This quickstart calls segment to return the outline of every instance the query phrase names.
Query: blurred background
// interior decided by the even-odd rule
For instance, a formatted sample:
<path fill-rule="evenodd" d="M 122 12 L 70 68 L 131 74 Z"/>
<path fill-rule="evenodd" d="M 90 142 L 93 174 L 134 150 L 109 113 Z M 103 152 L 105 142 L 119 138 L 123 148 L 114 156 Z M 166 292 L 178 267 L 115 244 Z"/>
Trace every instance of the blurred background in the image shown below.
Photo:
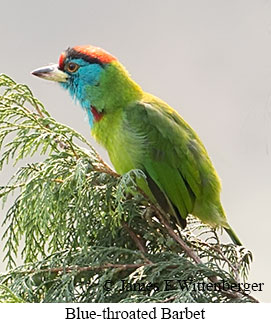
<path fill-rule="evenodd" d="M 245 246 L 253 252 L 254 258 L 248 282 L 264 283 L 263 292 L 253 293 L 262 302 L 271 302 L 270 254 L 271 194 L 271 0 L 265 0 L 163 0 L 65 1 L 14 0 L 1 2 L 0 37 L 0 73 L 5 73 L 18 82 L 27 84 L 55 118 L 80 132 L 89 139 L 105 160 L 109 162 L 106 152 L 91 139 L 89 125 L 82 109 L 74 105 L 69 96 L 58 85 L 35 78 L 29 73 L 35 68 L 58 61 L 59 54 L 69 46 L 91 44 L 104 48 L 118 58 L 127 68 L 143 89 L 163 99 L 176 109 L 197 132 L 205 145 L 220 177 L 223 185 L 222 199 L 229 221 Z M 0 174 L 0 185 L 5 184 L 16 169 L 8 166 Z M 1 223 L 12 201 L 0 213 Z M 1 256 L 0 271 L 4 271 L 5 267 Z"/>

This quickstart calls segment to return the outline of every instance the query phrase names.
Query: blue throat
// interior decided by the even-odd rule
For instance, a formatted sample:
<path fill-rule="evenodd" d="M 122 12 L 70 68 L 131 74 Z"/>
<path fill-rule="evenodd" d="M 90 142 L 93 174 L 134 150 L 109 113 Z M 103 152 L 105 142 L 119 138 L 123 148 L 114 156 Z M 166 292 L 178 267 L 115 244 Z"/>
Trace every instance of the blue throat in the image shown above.
<path fill-rule="evenodd" d="M 75 59 L 69 60 L 79 65 L 81 67 L 74 73 L 68 73 L 69 77 L 67 81 L 59 84 L 65 89 L 68 90 L 70 95 L 75 101 L 80 103 L 81 107 L 87 112 L 88 120 L 91 128 L 93 125 L 93 115 L 91 111 L 91 97 L 89 93 L 88 89 L 93 86 L 97 86 L 99 82 L 101 73 L 103 71 L 103 67 L 98 64 L 91 64 L 87 62 L 80 58 L 81 59 Z"/>

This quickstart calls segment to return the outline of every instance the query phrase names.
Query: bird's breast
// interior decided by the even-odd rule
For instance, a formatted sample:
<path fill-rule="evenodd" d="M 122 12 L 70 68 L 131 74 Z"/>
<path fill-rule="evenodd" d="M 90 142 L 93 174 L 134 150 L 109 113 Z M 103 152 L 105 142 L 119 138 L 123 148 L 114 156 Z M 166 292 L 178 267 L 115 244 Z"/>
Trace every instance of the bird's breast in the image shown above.
<path fill-rule="evenodd" d="M 114 113 L 109 115 L 105 114 L 100 118 L 98 122 L 94 122 L 92 130 L 92 134 L 96 141 L 104 147 L 107 151 L 109 155 L 111 161 L 115 169 L 119 174 L 123 174 L 133 169 L 141 168 L 140 162 L 142 158 L 141 149 L 136 140 L 132 134 L 127 133 L 123 127 L 122 111 L 118 111 Z"/>

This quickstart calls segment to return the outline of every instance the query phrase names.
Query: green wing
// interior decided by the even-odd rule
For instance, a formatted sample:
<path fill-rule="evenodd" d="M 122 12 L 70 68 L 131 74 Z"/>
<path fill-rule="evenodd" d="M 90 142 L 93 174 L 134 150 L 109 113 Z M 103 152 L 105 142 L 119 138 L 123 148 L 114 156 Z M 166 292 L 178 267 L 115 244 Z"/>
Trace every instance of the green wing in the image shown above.
<path fill-rule="evenodd" d="M 141 156 L 137 162 L 147 175 L 149 187 L 158 201 L 166 200 L 170 202 L 171 206 L 178 214 L 181 218 L 180 221 L 183 225 L 188 214 L 194 214 L 204 222 L 214 226 L 220 225 L 228 227 L 223 209 L 220 203 L 220 182 L 204 147 L 196 134 L 192 129 L 178 114 L 178 113 L 161 100 L 150 95 L 147 95 L 144 101 L 136 103 L 124 109 L 124 135 L 137 137 L 141 139 L 138 142 L 137 147 L 133 147 L 135 156 L 137 150 L 141 152 L 136 155 Z M 164 197 L 165 198 L 161 198 L 161 192 Z"/>

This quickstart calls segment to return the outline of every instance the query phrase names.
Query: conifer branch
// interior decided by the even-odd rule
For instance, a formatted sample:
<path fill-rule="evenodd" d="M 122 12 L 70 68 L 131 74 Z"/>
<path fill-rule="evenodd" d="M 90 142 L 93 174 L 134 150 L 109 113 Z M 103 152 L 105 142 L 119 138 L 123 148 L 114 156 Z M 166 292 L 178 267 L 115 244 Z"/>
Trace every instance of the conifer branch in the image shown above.
<path fill-rule="evenodd" d="M 0 276 L 0 301 L 49 302 L 126 302 L 132 301 L 137 302 L 257 302 L 254 297 L 246 294 L 242 288 L 237 292 L 222 290 L 207 291 L 189 287 L 210 281 L 214 284 L 224 282 L 238 284 L 242 279 L 246 281 L 253 255 L 246 249 L 229 244 L 221 244 L 219 237 L 212 229 L 198 222 L 192 217 L 188 217 L 188 226 L 180 234 L 176 231 L 171 219 L 138 188 L 136 178 L 145 176 L 140 170 L 134 170 L 122 176 L 118 174 L 107 165 L 82 135 L 53 119 L 45 108 L 33 95 L 27 86 L 15 82 L 5 75 L 0 75 L 0 170 L 7 164 L 37 155 L 45 157 L 41 162 L 29 163 L 19 168 L 7 184 L 0 187 L 0 197 L 4 205 L 11 194 L 15 194 L 16 198 L 3 219 L 4 231 L 5 256 L 9 270 Z M 120 285 L 123 280 L 135 285 L 152 284 L 161 288 L 142 291 L 135 290 L 119 292 Z M 161 289 L 167 279 L 186 281 L 190 284 L 186 290 L 181 290 L 175 284 L 170 291 Z M 108 291 L 103 290 L 102 286 L 105 281 L 112 281 L 112 288 Z M 17 260 L 20 248 L 24 264 L 18 267 Z M 152 212 L 152 216 L 147 215 L 149 208 Z M 88 147 L 83 149 L 77 142 Z M 209 237 L 203 240 L 203 234 Z"/>
<path fill-rule="evenodd" d="M 128 232 L 131 237 L 134 241 L 138 248 L 143 254 L 147 252 L 147 251 L 143 244 L 142 243 L 140 238 L 131 230 L 127 224 L 123 222 L 122 224 L 123 226 Z"/>
<path fill-rule="evenodd" d="M 157 207 L 153 206 L 152 207 L 156 210 L 157 214 L 157 215 L 162 224 L 165 226 L 169 233 L 171 237 L 173 237 L 176 242 L 178 243 L 188 256 L 194 260 L 196 264 L 202 264 L 202 262 L 201 260 L 195 252 L 182 240 L 180 236 L 177 235 L 169 224 L 164 217 L 161 211 Z"/>
<path fill-rule="evenodd" d="M 152 203 L 147 195 L 139 188 L 137 188 L 139 192 L 143 195 L 150 205 L 150 207 L 154 212 L 157 216 L 158 218 L 165 227 L 172 238 L 177 242 L 190 258 L 194 260 L 196 264 L 202 264 L 202 262 L 198 255 L 194 253 L 194 251 L 182 240 L 180 236 L 176 234 L 174 230 L 170 225 L 165 218 L 166 218 L 165 214 L 164 214 L 163 210 L 161 210 L 159 206 Z"/>
<path fill-rule="evenodd" d="M 81 267 L 77 266 L 61 267 L 50 268 L 46 269 L 42 269 L 38 271 L 36 270 L 31 270 L 19 272 L 22 274 L 44 273 L 66 273 L 75 272 L 79 273 L 89 271 L 100 271 L 102 270 L 115 268 L 116 269 L 121 270 L 136 269 L 141 267 L 151 265 L 149 264 L 142 263 L 136 264 L 116 264 L 108 263 L 103 265 L 91 266 Z"/>

